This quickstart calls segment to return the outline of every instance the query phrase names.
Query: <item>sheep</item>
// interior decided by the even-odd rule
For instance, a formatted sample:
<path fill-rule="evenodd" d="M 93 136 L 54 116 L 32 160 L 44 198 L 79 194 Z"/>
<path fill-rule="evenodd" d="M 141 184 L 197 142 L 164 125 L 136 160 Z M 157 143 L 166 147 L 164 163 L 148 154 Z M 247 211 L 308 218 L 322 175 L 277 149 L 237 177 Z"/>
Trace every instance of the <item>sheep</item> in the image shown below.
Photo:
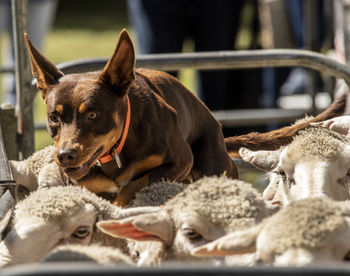
<path fill-rule="evenodd" d="M 0 267 L 17 264 L 37 262 L 47 255 L 53 248 L 60 244 L 69 243 L 75 243 L 84 245 L 98 243 L 119 248 L 124 252 L 128 252 L 125 240 L 115 239 L 107 235 L 95 228 L 96 221 L 111 219 L 117 219 L 127 216 L 138 214 L 138 208 L 126 209 L 116 206 L 84 188 L 74 185 L 69 186 L 59 186 L 46 189 L 40 189 L 29 194 L 28 197 L 17 203 L 9 232 L 3 239 L 0 244 Z M 147 212 L 148 209 L 153 212 L 155 207 L 142 208 L 142 213 Z"/>
<path fill-rule="evenodd" d="M 169 200 L 163 206 L 152 212 L 129 217 L 121 220 L 114 220 L 98 221 L 97 227 L 111 236 L 137 241 L 135 249 L 140 251 L 136 253 L 138 266 L 153 266 L 160 265 L 167 261 L 196 261 L 189 253 L 195 248 L 235 230 L 248 228 L 259 222 L 270 213 L 270 209 L 256 190 L 248 183 L 238 180 L 231 179 L 225 176 L 219 177 L 205 177 L 189 185 L 186 189 Z"/>
<path fill-rule="evenodd" d="M 192 251 L 192 255 L 197 256 L 225 256 L 245 254 L 250 253 L 255 254 L 255 263 L 279 266 L 300 266 L 327 261 L 342 261 L 350 249 L 350 201 L 337 202 L 326 198 L 310 198 L 293 202 L 289 205 L 279 210 L 278 212 L 264 220 L 258 225 L 248 229 L 231 233 L 212 242 L 197 248 Z"/>
<path fill-rule="evenodd" d="M 110 266 L 115 265 L 124 265 L 133 266 L 133 262 L 131 258 L 120 250 L 112 247 L 103 246 L 96 244 L 92 244 L 87 246 L 79 244 L 71 244 L 67 245 L 61 245 L 57 247 L 46 257 L 40 263 L 55 262 L 91 262 L 96 263 L 102 265 L 106 265 Z"/>
<path fill-rule="evenodd" d="M 311 127 L 299 132 L 290 144 L 275 151 L 252 151 L 242 147 L 239 152 L 243 160 L 248 162 L 259 168 L 269 172 L 269 184 L 264 191 L 263 195 L 265 199 L 275 204 L 286 205 L 295 200 L 311 197 L 328 197 L 338 201 L 349 199 L 349 191 L 350 183 L 349 179 L 350 161 L 350 146 L 348 138 L 340 134 L 324 128 L 318 127 Z"/>

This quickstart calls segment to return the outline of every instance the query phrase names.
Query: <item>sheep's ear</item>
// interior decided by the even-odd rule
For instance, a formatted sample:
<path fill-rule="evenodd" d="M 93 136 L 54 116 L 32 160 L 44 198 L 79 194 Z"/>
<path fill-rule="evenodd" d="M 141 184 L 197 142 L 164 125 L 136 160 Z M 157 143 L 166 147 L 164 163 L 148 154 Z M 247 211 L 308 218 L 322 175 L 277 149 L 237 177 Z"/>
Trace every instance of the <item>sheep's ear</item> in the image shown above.
<path fill-rule="evenodd" d="M 30 60 L 31 65 L 32 73 L 34 77 L 37 81 L 37 86 L 41 93 L 42 98 L 45 99 L 50 85 L 57 84 L 59 79 L 64 75 L 57 67 L 46 58 L 33 46 L 28 37 L 25 33 L 25 39 Z"/>
<path fill-rule="evenodd" d="M 173 236 L 173 225 L 171 220 L 168 214 L 164 211 L 160 211 L 153 213 L 143 214 L 126 218 L 121 220 L 113 220 L 101 221 L 97 223 L 97 227 L 102 231 L 114 237 L 120 238 L 124 238 L 133 240 L 138 241 L 159 241 L 164 243 L 168 245 L 171 243 Z"/>
<path fill-rule="evenodd" d="M 254 253 L 256 250 L 256 241 L 261 229 L 260 225 L 249 229 L 235 232 L 231 233 L 216 240 L 210 243 L 201 246 L 194 249 L 191 253 L 191 255 L 196 256 L 225 256 L 241 254 Z"/>
<path fill-rule="evenodd" d="M 131 83 L 134 81 L 135 77 L 134 66 L 135 68 L 135 54 L 133 44 L 127 31 L 124 28 L 120 34 L 118 42 L 116 47 L 112 56 L 103 70 L 98 79 L 98 83 L 109 86 L 115 88 L 114 91 L 121 97 L 126 94 Z"/>
<path fill-rule="evenodd" d="M 246 148 L 243 147 L 239 149 L 239 153 L 241 157 L 244 161 L 248 162 L 257 168 L 266 171 L 270 171 L 277 167 L 279 160 L 279 156 L 280 152 L 279 150 L 273 151 L 268 151 L 262 150 L 256 151 L 252 151 Z"/>
<path fill-rule="evenodd" d="M 159 212 L 163 210 L 161 207 L 155 206 L 150 206 L 136 207 L 130 208 L 120 209 L 120 207 L 116 206 L 116 212 L 115 219 L 119 220 L 125 218 L 139 215 L 151 213 Z"/>
<path fill-rule="evenodd" d="M 344 135 L 348 135 L 349 134 L 350 122 L 350 116 L 340 116 L 331 119 L 320 122 L 311 123 L 312 126 L 317 126 L 327 128 L 331 130 L 339 133 Z"/>

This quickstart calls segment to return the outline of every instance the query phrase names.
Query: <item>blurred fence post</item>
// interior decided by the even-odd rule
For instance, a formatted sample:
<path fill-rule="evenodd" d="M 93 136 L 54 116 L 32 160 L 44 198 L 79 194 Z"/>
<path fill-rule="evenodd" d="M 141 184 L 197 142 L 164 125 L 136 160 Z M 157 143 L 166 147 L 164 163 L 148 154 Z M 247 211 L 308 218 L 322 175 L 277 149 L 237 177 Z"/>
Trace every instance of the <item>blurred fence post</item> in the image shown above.
<path fill-rule="evenodd" d="M 344 42 L 344 48 L 346 60 L 347 63 L 350 64 L 350 20 L 350 1 L 348 0 L 343 0 L 342 4 L 342 9 L 343 13 L 342 17 L 344 22 L 343 22 Z"/>
<path fill-rule="evenodd" d="M 306 49 L 314 51 L 318 51 L 317 46 L 317 38 L 319 30 L 318 31 L 317 17 L 318 5 L 320 5 L 317 0 L 303 0 L 303 10 L 304 32 L 304 42 Z M 308 72 L 310 83 L 307 88 L 307 90 L 312 100 L 312 115 L 316 115 L 316 106 L 315 102 L 317 73 L 314 71 L 310 71 Z"/>
<path fill-rule="evenodd" d="M 31 87 L 31 81 L 32 79 L 30 69 L 29 61 L 24 41 L 24 33 L 26 32 L 27 6 L 27 0 L 11 0 L 14 45 L 15 59 L 15 69 L 16 83 L 17 103 L 16 110 L 17 114 L 18 138 L 18 145 L 19 153 L 21 154 L 20 159 L 28 157 L 34 150 L 34 133 L 33 110 L 33 104 L 34 96 Z"/>
<path fill-rule="evenodd" d="M 4 103 L 0 105 L 0 129 L 3 134 L 3 138 L 2 136 L 4 146 L 8 159 L 15 160 L 19 159 L 18 158 L 17 133 L 17 118 L 15 115 L 15 110 L 13 105 Z"/>

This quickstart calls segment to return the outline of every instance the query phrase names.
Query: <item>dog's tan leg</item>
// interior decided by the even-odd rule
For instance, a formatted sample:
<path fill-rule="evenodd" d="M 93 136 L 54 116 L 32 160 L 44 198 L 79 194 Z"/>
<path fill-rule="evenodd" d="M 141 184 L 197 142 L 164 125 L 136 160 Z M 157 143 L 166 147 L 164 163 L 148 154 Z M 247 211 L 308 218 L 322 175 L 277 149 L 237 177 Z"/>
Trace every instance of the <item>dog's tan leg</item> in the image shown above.
<path fill-rule="evenodd" d="M 149 177 L 150 176 L 146 175 L 134 181 L 129 182 L 129 183 L 120 190 L 116 199 L 113 203 L 114 204 L 120 206 L 124 206 L 128 204 L 138 191 L 147 186 L 150 184 Z"/>
<path fill-rule="evenodd" d="M 114 204 L 121 206 L 124 206 L 129 203 L 132 198 L 134 197 L 136 192 L 145 187 L 151 183 L 157 182 L 165 180 L 174 181 L 182 181 L 186 179 L 191 171 L 192 166 L 193 162 L 193 158 L 191 152 L 187 151 L 189 153 L 180 158 L 176 158 L 175 161 L 168 160 L 170 159 L 165 160 L 163 164 L 151 170 L 147 173 L 141 177 L 131 181 L 121 188 L 121 189 Z"/>
<path fill-rule="evenodd" d="M 97 167 L 93 167 L 88 175 L 81 179 L 73 182 L 75 184 L 86 188 L 90 191 L 97 194 L 106 192 L 110 193 L 114 193 L 119 192 L 119 188 L 113 180 L 108 177 Z"/>

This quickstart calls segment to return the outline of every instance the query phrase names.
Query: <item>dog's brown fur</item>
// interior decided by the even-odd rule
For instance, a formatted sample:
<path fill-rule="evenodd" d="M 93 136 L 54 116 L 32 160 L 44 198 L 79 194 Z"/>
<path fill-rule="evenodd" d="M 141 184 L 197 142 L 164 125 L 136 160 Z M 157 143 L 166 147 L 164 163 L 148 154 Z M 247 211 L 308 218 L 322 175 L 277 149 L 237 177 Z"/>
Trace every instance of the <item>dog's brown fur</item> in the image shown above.
<path fill-rule="evenodd" d="M 227 150 L 232 158 L 240 159 L 238 151 L 240 147 L 245 147 L 251 150 L 275 150 L 282 146 L 290 143 L 295 135 L 301 130 L 306 128 L 310 126 L 310 123 L 323 121 L 334 117 L 343 115 L 345 111 L 346 105 L 347 95 L 345 94 L 340 97 L 334 100 L 334 102 L 323 112 L 317 116 L 303 122 L 264 133 L 254 132 L 247 134 L 239 136 L 225 138 L 225 142 Z"/>
<path fill-rule="evenodd" d="M 118 193 L 115 203 L 121 205 L 127 204 L 137 191 L 150 183 L 164 179 L 182 181 L 195 180 L 205 175 L 220 175 L 224 173 L 233 178 L 237 178 L 237 169 L 227 153 L 220 125 L 201 101 L 183 86 L 178 80 L 163 72 L 134 68 L 135 60 L 134 48 L 127 32 L 122 30 L 116 49 L 102 72 L 94 72 L 65 75 L 35 49 L 26 37 L 33 75 L 37 80 L 37 85 L 47 106 L 48 128 L 56 147 L 55 159 L 69 178 L 79 185 L 87 187 L 91 191 L 97 193 Z M 111 148 L 118 140 L 122 134 L 127 108 L 127 94 L 131 104 L 131 120 L 126 142 L 120 156 L 123 167 L 119 169 L 113 161 L 104 164 L 100 167 L 94 165 L 97 159 Z"/>

